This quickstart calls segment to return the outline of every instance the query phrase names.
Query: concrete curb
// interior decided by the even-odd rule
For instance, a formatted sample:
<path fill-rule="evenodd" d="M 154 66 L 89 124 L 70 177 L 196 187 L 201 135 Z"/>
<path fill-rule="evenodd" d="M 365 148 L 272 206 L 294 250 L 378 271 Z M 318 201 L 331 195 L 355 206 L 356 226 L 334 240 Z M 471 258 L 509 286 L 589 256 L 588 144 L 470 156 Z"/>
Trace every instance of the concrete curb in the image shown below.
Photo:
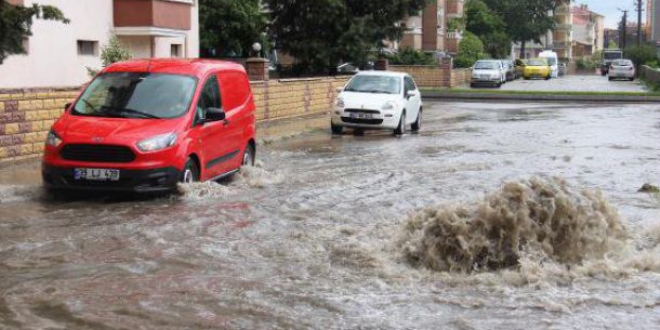
<path fill-rule="evenodd" d="M 439 99 L 446 100 L 469 101 L 497 100 L 502 101 L 524 101 L 547 102 L 574 102 L 597 103 L 660 103 L 660 96 L 636 96 L 614 95 L 554 95 L 542 94 L 538 95 L 532 94 L 503 94 L 481 93 L 440 92 L 422 92 L 422 97 L 426 99 Z"/>

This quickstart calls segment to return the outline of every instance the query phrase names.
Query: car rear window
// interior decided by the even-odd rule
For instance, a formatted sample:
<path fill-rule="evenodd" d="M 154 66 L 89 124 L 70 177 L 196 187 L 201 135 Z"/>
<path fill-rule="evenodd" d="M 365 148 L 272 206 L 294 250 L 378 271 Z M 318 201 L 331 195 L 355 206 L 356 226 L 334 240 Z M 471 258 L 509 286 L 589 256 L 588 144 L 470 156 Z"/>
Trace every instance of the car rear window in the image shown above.
<path fill-rule="evenodd" d="M 612 62 L 612 65 L 617 66 L 631 66 L 633 65 L 632 61 L 628 60 L 616 60 Z"/>
<path fill-rule="evenodd" d="M 474 65 L 474 69 L 478 69 L 491 70 L 499 69 L 499 66 L 497 62 L 485 61 L 479 61 Z"/>

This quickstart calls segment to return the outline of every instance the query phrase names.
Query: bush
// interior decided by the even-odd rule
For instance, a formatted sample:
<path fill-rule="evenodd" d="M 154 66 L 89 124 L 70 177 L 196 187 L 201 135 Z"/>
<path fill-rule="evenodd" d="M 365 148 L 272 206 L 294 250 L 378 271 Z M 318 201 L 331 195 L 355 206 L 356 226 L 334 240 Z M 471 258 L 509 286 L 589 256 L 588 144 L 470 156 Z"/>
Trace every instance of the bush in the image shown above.
<path fill-rule="evenodd" d="M 469 32 L 465 32 L 459 46 L 459 50 L 458 54 L 454 60 L 454 66 L 457 68 L 468 68 L 472 66 L 476 61 L 480 59 L 485 58 L 483 42 L 475 35 Z"/>
<path fill-rule="evenodd" d="M 131 59 L 132 55 L 130 51 L 122 45 L 117 36 L 112 33 L 107 45 L 103 46 L 101 50 L 101 56 L 103 67 L 105 67 L 114 63 Z M 88 74 L 93 77 L 101 70 L 98 70 L 87 67 Z"/>
<path fill-rule="evenodd" d="M 395 65 L 436 65 L 437 63 L 433 55 L 407 48 L 397 54 L 388 57 L 390 64 Z"/>
<path fill-rule="evenodd" d="M 656 47 L 649 45 L 643 45 L 641 46 L 633 46 L 627 47 L 624 51 L 624 57 L 633 61 L 636 66 L 642 65 L 648 62 L 658 61 L 658 57 Z"/>

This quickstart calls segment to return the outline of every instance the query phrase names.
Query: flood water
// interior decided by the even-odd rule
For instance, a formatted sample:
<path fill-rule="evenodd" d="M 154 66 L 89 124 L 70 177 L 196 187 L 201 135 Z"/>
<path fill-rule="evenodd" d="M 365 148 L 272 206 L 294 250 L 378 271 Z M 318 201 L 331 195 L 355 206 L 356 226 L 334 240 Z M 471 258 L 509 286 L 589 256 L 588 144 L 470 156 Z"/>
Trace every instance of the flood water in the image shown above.
<path fill-rule="evenodd" d="M 79 200 L 53 200 L 39 188 L 37 166 L 20 172 L 19 178 L 0 186 L 0 329 L 533 329 L 660 329 L 660 195 L 636 192 L 644 183 L 660 184 L 660 105 L 640 105 L 427 103 L 422 132 L 397 138 L 386 132 L 368 132 L 362 136 L 347 133 L 338 137 L 321 130 L 259 146 L 259 166 L 222 185 L 205 183 L 181 188 L 182 195 L 137 201 L 98 197 Z M 507 184 L 531 181 L 564 182 L 574 210 L 584 215 L 585 222 L 570 222 L 571 233 L 596 233 L 579 236 L 576 245 L 588 248 L 594 238 L 609 245 L 598 254 L 576 258 L 553 258 L 552 251 L 540 256 L 530 249 L 504 268 L 443 269 L 424 262 L 411 262 L 409 247 L 418 243 L 407 228 L 413 219 L 452 208 L 473 209 L 507 191 Z M 592 231 L 606 220 L 622 225 L 621 229 Z M 470 244 L 470 231 L 463 233 L 464 245 Z M 431 229 L 419 235 L 434 235 Z"/>

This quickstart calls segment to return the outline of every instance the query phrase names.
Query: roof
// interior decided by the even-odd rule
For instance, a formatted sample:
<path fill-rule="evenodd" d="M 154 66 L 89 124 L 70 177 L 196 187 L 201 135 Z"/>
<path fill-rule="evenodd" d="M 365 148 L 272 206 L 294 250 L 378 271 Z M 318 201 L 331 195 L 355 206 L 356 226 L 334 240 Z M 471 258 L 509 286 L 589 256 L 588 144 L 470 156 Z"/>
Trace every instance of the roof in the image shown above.
<path fill-rule="evenodd" d="M 246 72 L 242 65 L 232 62 L 203 59 L 174 59 L 168 58 L 166 59 L 138 59 L 115 63 L 105 68 L 102 72 L 148 72 L 186 75 L 201 78 L 205 77 L 210 71 L 227 70 Z"/>

